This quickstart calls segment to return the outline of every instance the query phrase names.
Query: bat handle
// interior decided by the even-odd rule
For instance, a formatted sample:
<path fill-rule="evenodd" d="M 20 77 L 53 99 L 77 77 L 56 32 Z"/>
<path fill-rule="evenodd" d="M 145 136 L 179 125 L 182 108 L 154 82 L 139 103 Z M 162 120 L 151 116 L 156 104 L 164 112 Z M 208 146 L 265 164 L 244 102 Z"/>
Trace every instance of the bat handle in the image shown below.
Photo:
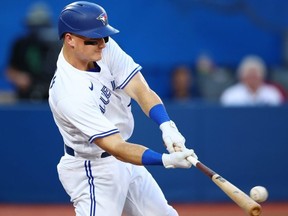
<path fill-rule="evenodd" d="M 200 170 L 204 173 L 211 178 L 212 178 L 213 175 L 216 174 L 213 170 L 203 164 L 197 159 L 191 156 L 188 156 L 187 159 L 189 161 L 193 164 L 192 165 Z"/>
<path fill-rule="evenodd" d="M 199 161 L 195 158 L 191 156 L 189 156 L 188 155 L 187 160 L 192 163 L 192 165 L 196 167 L 197 163 L 199 163 Z"/>

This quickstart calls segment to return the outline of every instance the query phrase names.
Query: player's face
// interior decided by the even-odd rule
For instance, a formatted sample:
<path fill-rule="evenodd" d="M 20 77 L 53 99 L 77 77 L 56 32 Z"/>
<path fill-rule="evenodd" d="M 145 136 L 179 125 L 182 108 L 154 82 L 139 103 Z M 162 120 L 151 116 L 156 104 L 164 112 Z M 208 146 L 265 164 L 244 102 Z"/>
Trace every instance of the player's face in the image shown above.
<path fill-rule="evenodd" d="M 102 49 L 106 47 L 105 42 L 103 38 L 95 38 L 93 39 L 80 36 L 76 35 L 72 35 L 73 38 L 75 42 L 75 44 L 74 48 L 78 55 L 77 56 L 82 60 L 87 60 L 88 62 L 93 61 L 97 61 L 101 59 L 102 57 Z"/>

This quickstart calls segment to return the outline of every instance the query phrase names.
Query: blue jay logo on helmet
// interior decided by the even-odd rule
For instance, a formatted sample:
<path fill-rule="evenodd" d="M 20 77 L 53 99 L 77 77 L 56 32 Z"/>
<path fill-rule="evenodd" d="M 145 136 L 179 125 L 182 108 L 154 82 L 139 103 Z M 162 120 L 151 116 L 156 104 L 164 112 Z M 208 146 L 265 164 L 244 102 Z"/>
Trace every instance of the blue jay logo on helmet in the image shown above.
<path fill-rule="evenodd" d="M 104 13 L 100 14 L 97 18 L 97 20 L 100 20 L 103 24 L 105 27 L 108 23 L 108 17 L 106 13 Z"/>

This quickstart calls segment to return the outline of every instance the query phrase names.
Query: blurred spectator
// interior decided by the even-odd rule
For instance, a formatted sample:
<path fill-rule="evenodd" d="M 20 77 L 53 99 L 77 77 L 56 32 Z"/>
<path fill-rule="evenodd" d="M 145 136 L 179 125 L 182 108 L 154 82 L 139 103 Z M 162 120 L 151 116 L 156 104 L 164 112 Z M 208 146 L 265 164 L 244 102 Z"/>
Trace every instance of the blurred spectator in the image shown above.
<path fill-rule="evenodd" d="M 223 67 L 219 67 L 210 56 L 205 54 L 200 54 L 196 61 L 195 67 L 198 84 L 200 93 L 202 96 L 206 101 L 217 102 L 223 90 L 235 82 L 235 78 L 234 77 L 231 73 L 232 72 Z"/>
<path fill-rule="evenodd" d="M 171 93 L 171 97 L 173 100 L 182 101 L 190 101 L 188 100 L 199 98 L 199 93 L 196 84 L 196 80 L 194 80 L 191 69 L 187 66 L 183 65 L 181 65 L 177 67 L 172 71 L 171 82 L 172 91 Z"/>
<path fill-rule="evenodd" d="M 240 64 L 238 68 L 237 74 L 239 79 L 239 82 L 225 90 L 221 96 L 220 100 L 223 105 L 241 106 L 254 105 L 280 105 L 283 101 L 282 95 L 278 89 L 272 85 L 265 83 L 266 67 L 264 61 L 260 57 L 251 55 L 244 58 Z"/>
<path fill-rule="evenodd" d="M 16 39 L 12 45 L 11 54 L 6 71 L 6 74 L 11 83 L 15 86 L 17 97 L 17 99 L 24 100 L 37 101 L 46 100 L 48 97 L 48 90 L 50 82 L 56 68 L 56 62 L 61 45 L 57 37 L 57 32 L 53 26 L 50 12 L 48 6 L 41 2 L 32 5 L 27 14 L 25 20 L 25 26 L 27 29 L 27 34 Z"/>
<path fill-rule="evenodd" d="M 1 67 L 0 70 L 0 105 L 5 104 L 12 104 L 16 102 L 15 92 L 13 86 L 11 86 L 11 85 L 7 78 L 3 72 L 6 69 Z"/>
<path fill-rule="evenodd" d="M 268 83 L 274 85 L 281 93 L 284 99 L 284 102 L 288 103 L 288 69 L 284 67 L 274 67 L 271 71 L 270 75 L 269 79 L 270 78 Z"/>
<path fill-rule="evenodd" d="M 214 62 L 211 57 L 205 54 L 200 54 L 202 55 L 199 55 L 196 61 L 196 70 L 198 74 L 203 74 L 201 75 L 210 74 L 212 73 L 216 70 L 216 66 Z"/>

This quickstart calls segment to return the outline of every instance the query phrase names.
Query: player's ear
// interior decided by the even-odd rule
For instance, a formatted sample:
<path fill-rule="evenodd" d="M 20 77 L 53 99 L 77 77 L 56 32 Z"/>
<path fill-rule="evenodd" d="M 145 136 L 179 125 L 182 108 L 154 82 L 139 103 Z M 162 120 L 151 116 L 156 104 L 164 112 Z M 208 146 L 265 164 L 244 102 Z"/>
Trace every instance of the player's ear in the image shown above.
<path fill-rule="evenodd" d="M 75 43 L 74 37 L 69 33 L 65 33 L 63 37 L 65 42 L 71 46 L 74 47 Z"/>

